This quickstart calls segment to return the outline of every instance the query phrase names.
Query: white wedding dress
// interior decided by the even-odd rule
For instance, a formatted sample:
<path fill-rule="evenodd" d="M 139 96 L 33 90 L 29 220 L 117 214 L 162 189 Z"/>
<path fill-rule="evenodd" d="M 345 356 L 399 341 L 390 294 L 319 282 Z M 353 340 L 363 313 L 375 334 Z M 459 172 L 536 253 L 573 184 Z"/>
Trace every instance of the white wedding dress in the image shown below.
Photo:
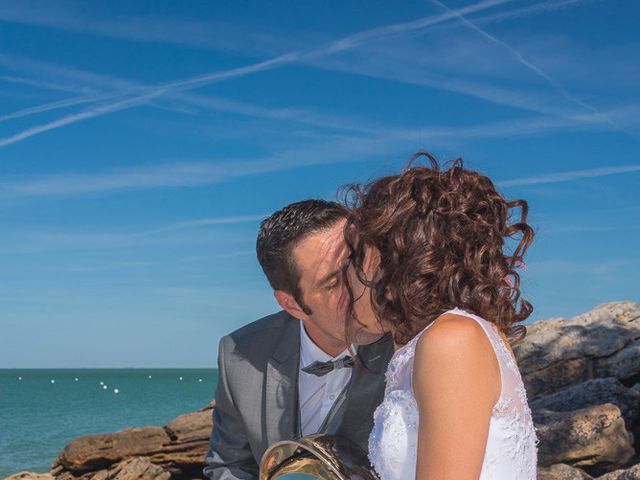
<path fill-rule="evenodd" d="M 537 439 L 523 383 L 517 365 L 498 332 L 485 319 L 456 308 L 447 312 L 472 318 L 480 324 L 489 338 L 498 359 L 502 382 L 501 394 L 493 409 L 480 480 L 536 480 Z M 412 380 L 415 349 L 419 336 L 430 327 L 432 323 L 394 353 L 386 373 L 386 386 L 384 399 L 374 413 L 374 427 L 369 438 L 369 458 L 381 480 L 414 480 L 416 475 L 418 411 L 412 388 Z"/>

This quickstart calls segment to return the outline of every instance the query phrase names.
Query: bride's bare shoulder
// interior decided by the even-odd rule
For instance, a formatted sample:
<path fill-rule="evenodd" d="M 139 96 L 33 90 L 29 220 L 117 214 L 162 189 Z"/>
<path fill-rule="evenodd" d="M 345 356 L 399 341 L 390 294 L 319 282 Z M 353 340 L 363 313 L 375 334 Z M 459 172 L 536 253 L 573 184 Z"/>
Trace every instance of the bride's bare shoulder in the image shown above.
<path fill-rule="evenodd" d="M 469 317 L 452 313 L 445 313 L 436 319 L 433 324 L 424 332 L 418 342 L 418 349 L 423 348 L 427 345 L 432 349 L 437 342 L 441 349 L 467 347 L 478 347 L 489 344 L 490 345 L 482 326 L 475 320 Z"/>
<path fill-rule="evenodd" d="M 489 400 L 497 400 L 500 392 L 500 373 L 498 361 L 493 347 L 482 326 L 474 319 L 464 316 L 451 313 L 447 313 L 438 318 L 422 335 L 418 341 L 415 354 L 415 375 L 429 381 L 429 378 L 444 377 L 444 381 L 459 381 L 471 384 L 479 383 L 478 388 L 485 389 Z"/>

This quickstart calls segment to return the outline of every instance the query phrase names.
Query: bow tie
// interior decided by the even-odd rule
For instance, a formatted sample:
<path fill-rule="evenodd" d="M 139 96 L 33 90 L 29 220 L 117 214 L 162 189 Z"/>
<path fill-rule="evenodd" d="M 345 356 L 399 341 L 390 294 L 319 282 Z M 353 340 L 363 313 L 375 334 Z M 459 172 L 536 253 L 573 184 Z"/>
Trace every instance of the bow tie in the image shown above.
<path fill-rule="evenodd" d="M 330 360 L 325 362 L 315 361 L 309 365 L 301 369 L 303 372 L 321 377 L 334 370 L 342 368 L 352 367 L 355 363 L 353 358 L 349 356 L 344 356 L 343 358 L 336 360 Z"/>

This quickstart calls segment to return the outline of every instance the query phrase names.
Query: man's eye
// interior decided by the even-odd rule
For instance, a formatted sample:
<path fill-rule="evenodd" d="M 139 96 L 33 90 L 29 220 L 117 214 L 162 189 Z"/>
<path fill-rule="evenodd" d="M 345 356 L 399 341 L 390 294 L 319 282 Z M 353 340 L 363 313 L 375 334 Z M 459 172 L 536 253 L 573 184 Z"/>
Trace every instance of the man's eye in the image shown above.
<path fill-rule="evenodd" d="M 341 282 L 337 280 L 326 286 L 327 289 L 330 290 L 337 288 Z"/>

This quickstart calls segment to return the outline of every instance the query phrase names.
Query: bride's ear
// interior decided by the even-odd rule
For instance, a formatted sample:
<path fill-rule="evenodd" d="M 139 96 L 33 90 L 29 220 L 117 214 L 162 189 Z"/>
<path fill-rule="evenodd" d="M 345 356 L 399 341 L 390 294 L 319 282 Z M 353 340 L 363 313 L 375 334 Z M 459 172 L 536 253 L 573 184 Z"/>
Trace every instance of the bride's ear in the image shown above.
<path fill-rule="evenodd" d="M 276 300 L 282 309 L 286 311 L 292 316 L 301 320 L 304 320 L 308 318 L 308 316 L 301 308 L 298 303 L 295 299 L 292 294 L 281 290 L 274 290 L 274 296 Z"/>

